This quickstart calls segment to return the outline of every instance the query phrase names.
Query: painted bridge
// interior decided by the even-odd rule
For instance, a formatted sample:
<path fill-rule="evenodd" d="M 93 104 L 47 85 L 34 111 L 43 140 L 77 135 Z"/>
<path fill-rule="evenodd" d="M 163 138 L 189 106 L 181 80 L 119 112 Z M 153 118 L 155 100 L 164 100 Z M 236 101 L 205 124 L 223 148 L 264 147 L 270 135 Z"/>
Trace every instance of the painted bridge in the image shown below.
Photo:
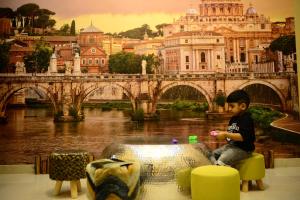
<path fill-rule="evenodd" d="M 213 107 L 213 100 L 218 91 L 222 91 L 226 96 L 236 89 L 243 89 L 249 86 L 257 84 L 265 86 L 270 89 L 277 95 L 280 100 L 282 110 L 287 111 L 291 110 L 287 100 L 292 98 L 291 87 L 294 83 L 294 73 L 211 73 L 209 74 L 178 74 L 170 75 L 150 74 L 146 75 L 136 74 L 82 74 L 78 75 L 54 74 L 0 74 L 0 117 L 5 117 L 6 107 L 10 98 L 17 92 L 27 88 L 37 90 L 44 93 L 48 97 L 52 104 L 55 113 L 66 119 L 74 116 L 74 112 L 80 116 L 81 108 L 83 101 L 91 94 L 97 90 L 113 86 L 121 89 L 130 100 L 134 111 L 139 108 L 143 108 L 145 115 L 151 115 L 156 112 L 156 107 L 162 95 L 168 90 L 177 86 L 189 86 L 200 92 L 205 98 L 211 111 Z M 69 111 L 73 110 L 73 115 Z"/>

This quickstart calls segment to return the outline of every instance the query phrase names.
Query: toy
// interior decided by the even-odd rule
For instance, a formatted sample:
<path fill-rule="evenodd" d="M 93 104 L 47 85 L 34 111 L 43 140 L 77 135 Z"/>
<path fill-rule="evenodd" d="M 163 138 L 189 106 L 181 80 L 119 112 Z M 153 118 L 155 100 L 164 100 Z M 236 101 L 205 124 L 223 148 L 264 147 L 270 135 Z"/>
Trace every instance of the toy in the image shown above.
<path fill-rule="evenodd" d="M 217 136 L 218 134 L 218 132 L 216 131 L 211 131 L 210 134 L 212 136 Z"/>
<path fill-rule="evenodd" d="M 198 143 L 198 137 L 195 135 L 191 135 L 188 137 L 189 143 L 190 144 L 194 144 Z"/>
<path fill-rule="evenodd" d="M 172 140 L 173 145 L 174 144 L 178 144 L 178 140 L 174 138 Z"/>

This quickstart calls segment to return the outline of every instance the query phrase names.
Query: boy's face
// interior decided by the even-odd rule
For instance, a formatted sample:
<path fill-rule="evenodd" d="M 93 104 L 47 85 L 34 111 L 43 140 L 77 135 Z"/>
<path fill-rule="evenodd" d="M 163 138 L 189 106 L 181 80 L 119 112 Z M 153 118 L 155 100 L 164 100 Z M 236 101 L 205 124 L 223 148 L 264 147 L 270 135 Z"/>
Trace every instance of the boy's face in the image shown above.
<path fill-rule="evenodd" d="M 228 103 L 228 111 L 232 113 L 234 115 L 232 116 L 237 116 L 239 115 L 247 109 L 247 107 L 245 103 Z"/>

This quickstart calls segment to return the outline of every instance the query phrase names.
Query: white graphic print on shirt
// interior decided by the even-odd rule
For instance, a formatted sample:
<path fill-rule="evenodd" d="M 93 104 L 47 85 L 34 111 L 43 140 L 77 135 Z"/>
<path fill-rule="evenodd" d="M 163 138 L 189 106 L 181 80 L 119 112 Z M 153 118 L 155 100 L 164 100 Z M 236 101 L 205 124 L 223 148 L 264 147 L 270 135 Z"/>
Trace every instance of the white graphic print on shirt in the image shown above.
<path fill-rule="evenodd" d="M 229 127 L 228 125 L 227 131 L 231 133 L 238 132 L 239 130 L 239 126 L 238 128 L 237 123 L 232 123 Z M 231 140 L 230 138 L 226 138 L 226 139 L 229 143 Z"/>

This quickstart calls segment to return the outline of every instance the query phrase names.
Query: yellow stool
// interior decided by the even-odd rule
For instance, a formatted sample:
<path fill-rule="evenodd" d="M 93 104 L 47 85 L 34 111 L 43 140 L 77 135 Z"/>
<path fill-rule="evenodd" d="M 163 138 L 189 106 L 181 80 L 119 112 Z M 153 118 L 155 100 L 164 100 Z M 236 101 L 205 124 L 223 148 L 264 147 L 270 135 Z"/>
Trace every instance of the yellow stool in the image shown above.
<path fill-rule="evenodd" d="M 192 200 L 240 200 L 240 181 L 239 172 L 235 169 L 230 167 L 224 166 L 208 165 L 193 169 L 191 173 L 191 186 Z"/>
<path fill-rule="evenodd" d="M 241 161 L 235 166 L 238 171 L 239 169 L 240 178 L 242 181 L 242 190 L 243 192 L 247 192 L 249 183 L 253 180 L 255 180 L 257 185 L 260 190 L 263 190 L 264 188 L 263 184 L 262 179 L 265 175 L 265 166 L 264 157 L 262 154 L 256 153 L 252 153 L 252 156 L 248 158 Z"/>

